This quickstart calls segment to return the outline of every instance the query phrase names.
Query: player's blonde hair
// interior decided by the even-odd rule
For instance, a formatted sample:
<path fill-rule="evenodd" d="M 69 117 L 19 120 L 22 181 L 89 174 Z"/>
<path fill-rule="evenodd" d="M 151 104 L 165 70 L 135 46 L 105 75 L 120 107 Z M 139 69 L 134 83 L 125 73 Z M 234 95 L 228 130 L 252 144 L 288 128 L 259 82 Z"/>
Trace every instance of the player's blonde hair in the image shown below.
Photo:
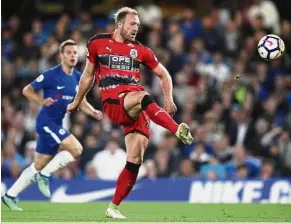
<path fill-rule="evenodd" d="M 126 15 L 129 14 L 138 15 L 138 13 L 135 9 L 128 7 L 124 7 L 120 8 L 114 15 L 115 21 L 115 26 L 117 26 L 117 23 L 120 22 L 124 23 Z"/>
<path fill-rule="evenodd" d="M 59 51 L 60 53 L 64 53 L 64 50 L 66 46 L 73 45 L 77 45 L 75 41 L 71 39 L 69 39 L 61 43 L 59 47 Z"/>

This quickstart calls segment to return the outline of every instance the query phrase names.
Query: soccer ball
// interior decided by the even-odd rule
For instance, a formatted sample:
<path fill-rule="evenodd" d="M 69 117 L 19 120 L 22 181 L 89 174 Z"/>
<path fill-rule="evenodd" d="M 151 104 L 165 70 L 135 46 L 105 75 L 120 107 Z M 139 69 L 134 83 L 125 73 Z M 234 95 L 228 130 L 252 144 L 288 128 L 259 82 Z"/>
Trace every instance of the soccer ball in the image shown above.
<path fill-rule="evenodd" d="M 264 59 L 268 61 L 272 60 L 277 59 L 282 56 L 285 49 L 285 45 L 283 41 L 279 36 L 272 34 L 268 34 L 261 39 L 258 44 L 258 52 L 260 56 Z"/>

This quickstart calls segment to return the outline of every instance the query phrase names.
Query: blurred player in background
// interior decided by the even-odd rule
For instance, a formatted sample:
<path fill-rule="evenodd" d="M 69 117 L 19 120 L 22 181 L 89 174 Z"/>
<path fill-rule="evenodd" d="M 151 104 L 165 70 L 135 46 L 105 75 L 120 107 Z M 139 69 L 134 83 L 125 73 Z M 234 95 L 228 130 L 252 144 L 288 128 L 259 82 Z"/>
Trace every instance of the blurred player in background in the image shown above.
<path fill-rule="evenodd" d="M 62 63 L 48 70 L 42 74 L 34 81 L 23 89 L 23 94 L 30 100 L 38 103 L 43 106 L 38 115 L 36 121 L 36 129 L 38 134 L 38 138 L 34 161 L 31 165 L 24 170 L 18 179 L 2 198 L 2 202 L 15 212 L 23 210 L 17 206 L 16 199 L 20 192 L 21 192 L 37 180 L 40 191 L 47 197 L 51 197 L 49 186 L 49 178 L 52 174 L 75 160 L 81 155 L 83 148 L 79 141 L 67 130 L 62 127 L 62 122 L 66 112 L 67 105 L 72 101 L 75 96 L 77 91 L 81 73 L 74 69 L 78 61 L 77 44 L 72 40 L 67 40 L 60 45 L 59 51 Z M 102 118 L 102 113 L 94 109 L 84 98 L 80 104 L 80 108 L 87 114 L 99 120 Z M 44 97 L 40 96 L 37 92 L 43 90 Z M 58 153 L 59 147 L 63 150 Z"/>
<path fill-rule="evenodd" d="M 104 111 L 114 124 L 123 125 L 127 152 L 127 162 L 117 181 L 116 191 L 113 199 L 105 213 L 107 217 L 116 218 L 126 218 L 120 212 L 118 208 L 121 202 L 130 192 L 136 181 L 139 169 L 143 160 L 143 155 L 148 144 L 148 139 L 150 135 L 149 121 L 151 120 L 157 124 L 167 129 L 178 137 L 184 144 L 191 144 L 193 140 L 188 127 L 185 123 L 178 125 L 171 117 L 176 111 L 176 107 L 173 100 L 172 89 L 172 81 L 168 72 L 164 66 L 160 64 L 152 51 L 135 40 L 140 24 L 137 12 L 133 9 L 127 7 L 123 7 L 116 12 L 115 27 L 115 31 L 112 33 L 97 35 L 90 39 L 87 47 L 88 51 L 86 67 L 81 77 L 79 90 L 74 100 L 67 108 L 68 114 L 80 107 L 84 97 L 93 84 L 96 72 L 96 80 L 101 92 Z M 153 71 L 160 79 L 164 94 L 164 109 L 158 106 L 154 101 L 151 95 L 148 94 L 140 84 L 140 64 L 144 65 Z"/>

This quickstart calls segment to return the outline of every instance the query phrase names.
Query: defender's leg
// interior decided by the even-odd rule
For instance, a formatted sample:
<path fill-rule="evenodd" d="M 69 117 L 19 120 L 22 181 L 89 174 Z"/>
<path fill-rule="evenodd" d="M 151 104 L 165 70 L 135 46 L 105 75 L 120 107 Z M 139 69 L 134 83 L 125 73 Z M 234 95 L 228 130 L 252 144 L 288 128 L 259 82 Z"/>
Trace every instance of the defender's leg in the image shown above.
<path fill-rule="evenodd" d="M 52 155 L 42 154 L 35 152 L 35 158 L 34 160 L 35 162 L 25 169 L 17 180 L 2 198 L 2 201 L 10 210 L 15 211 L 22 211 L 22 209 L 18 207 L 16 203 L 16 199 L 20 193 L 35 182 L 35 179 L 36 175 L 53 157 Z"/>
<path fill-rule="evenodd" d="M 37 180 L 40 191 L 47 197 L 51 196 L 49 185 L 49 178 L 53 173 L 62 168 L 66 166 L 70 163 L 74 161 L 81 155 L 83 149 L 81 144 L 80 143 L 73 135 L 69 135 L 68 137 L 63 140 L 60 144 L 60 147 L 65 150 L 60 152 L 38 173 L 36 178 Z"/>

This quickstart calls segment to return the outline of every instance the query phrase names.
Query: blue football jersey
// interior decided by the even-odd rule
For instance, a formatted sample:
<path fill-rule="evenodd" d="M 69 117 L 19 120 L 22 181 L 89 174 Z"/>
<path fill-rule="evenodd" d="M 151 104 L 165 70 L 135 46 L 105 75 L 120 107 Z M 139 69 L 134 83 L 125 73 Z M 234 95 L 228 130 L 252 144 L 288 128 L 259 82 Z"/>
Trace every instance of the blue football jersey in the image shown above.
<path fill-rule="evenodd" d="M 80 78 L 81 74 L 79 71 L 73 70 L 72 75 L 69 75 L 64 72 L 61 64 L 60 64 L 46 71 L 37 78 L 30 85 L 37 91 L 43 90 L 43 97 L 46 98 L 50 97 L 57 101 L 52 105 L 48 107 L 43 106 L 39 112 L 36 121 L 36 126 L 41 126 L 47 123 L 53 122 L 59 125 L 62 125 L 62 121 L 66 113 L 67 106 L 71 103 L 77 92 Z"/>

